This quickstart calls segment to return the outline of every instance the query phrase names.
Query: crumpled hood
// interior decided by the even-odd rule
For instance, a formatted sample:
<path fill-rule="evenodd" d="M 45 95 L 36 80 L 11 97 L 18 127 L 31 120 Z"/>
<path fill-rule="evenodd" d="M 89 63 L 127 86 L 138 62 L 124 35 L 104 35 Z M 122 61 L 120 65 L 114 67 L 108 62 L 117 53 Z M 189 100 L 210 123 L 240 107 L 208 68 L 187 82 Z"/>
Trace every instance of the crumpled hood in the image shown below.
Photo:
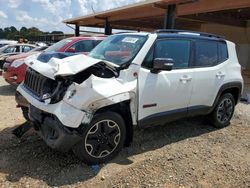
<path fill-rule="evenodd" d="M 37 56 L 32 56 L 26 59 L 25 62 L 28 66 L 47 77 L 52 78 L 50 79 L 55 79 L 56 76 L 68 76 L 76 74 L 92 66 L 101 62 L 103 62 L 109 66 L 114 67 L 119 67 L 119 66 L 110 62 L 105 61 L 98 59 L 97 59 L 81 54 L 60 59 L 52 57 L 48 62 L 49 63 L 44 63 L 37 60 Z"/>

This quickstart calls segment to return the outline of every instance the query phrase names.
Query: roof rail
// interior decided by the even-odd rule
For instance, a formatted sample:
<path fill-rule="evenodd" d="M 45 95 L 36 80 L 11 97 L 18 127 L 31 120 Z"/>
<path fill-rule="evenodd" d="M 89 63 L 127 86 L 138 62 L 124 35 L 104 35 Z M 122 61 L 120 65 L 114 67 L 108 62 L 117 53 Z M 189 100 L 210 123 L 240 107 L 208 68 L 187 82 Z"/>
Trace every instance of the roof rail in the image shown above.
<path fill-rule="evenodd" d="M 156 30 L 155 33 L 179 33 L 190 34 L 194 34 L 202 36 L 207 37 L 219 38 L 224 39 L 225 37 L 218 35 L 208 33 L 195 31 L 186 30 L 170 29 L 158 29 L 160 30 Z"/>

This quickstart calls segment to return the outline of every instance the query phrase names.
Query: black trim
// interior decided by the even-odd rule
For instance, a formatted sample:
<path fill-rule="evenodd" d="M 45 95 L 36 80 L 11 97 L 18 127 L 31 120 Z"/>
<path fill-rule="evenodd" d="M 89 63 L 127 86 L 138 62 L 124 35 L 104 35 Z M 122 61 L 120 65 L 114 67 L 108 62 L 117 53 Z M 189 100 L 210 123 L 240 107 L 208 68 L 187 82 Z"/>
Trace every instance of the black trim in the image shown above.
<path fill-rule="evenodd" d="M 48 146 L 59 151 L 66 152 L 73 148 L 72 147 L 82 139 L 81 135 L 79 134 L 77 129 L 69 128 L 63 125 L 60 121 L 55 115 L 47 113 L 31 105 L 29 109 L 29 116 L 34 128 L 42 139 L 45 141 Z"/>
<path fill-rule="evenodd" d="M 225 90 L 235 88 L 239 89 L 238 98 L 235 102 L 236 105 L 239 101 L 240 101 L 242 89 L 243 89 L 243 86 L 241 82 L 229 82 L 231 83 L 227 83 L 223 85 L 222 85 L 218 92 L 215 100 L 213 104 L 213 108 L 212 111 L 218 102 L 221 95 Z"/>
<path fill-rule="evenodd" d="M 202 105 L 200 106 L 195 106 L 187 108 L 185 108 L 174 110 L 163 112 L 162 112 L 148 116 L 138 121 L 138 124 L 140 128 L 144 128 L 157 125 L 163 125 L 169 122 L 170 122 L 181 119 L 183 118 L 196 116 L 201 115 L 205 115 L 209 114 L 212 107 L 206 106 L 202 106 Z"/>
<path fill-rule="evenodd" d="M 201 115 L 206 115 L 210 113 L 210 111 L 213 107 L 206 106 L 200 105 L 198 106 L 193 106 L 188 108 L 188 117 L 191 117 Z"/>
<path fill-rule="evenodd" d="M 173 33 L 180 34 L 182 32 L 183 34 L 183 32 L 195 34 L 200 34 L 200 36 L 210 37 L 222 39 L 226 38 L 222 36 L 209 33 L 201 32 L 193 31 L 189 30 L 185 30 L 171 29 L 158 29 L 160 30 L 156 30 L 155 33 Z"/>
<path fill-rule="evenodd" d="M 182 118 L 187 117 L 187 112 L 188 112 L 187 108 L 184 108 L 180 109 L 163 112 L 161 112 L 159 113 L 153 114 L 142 119 L 138 121 L 138 124 L 140 128 L 143 128 L 158 125 L 162 125 L 168 122 L 169 122 Z"/>

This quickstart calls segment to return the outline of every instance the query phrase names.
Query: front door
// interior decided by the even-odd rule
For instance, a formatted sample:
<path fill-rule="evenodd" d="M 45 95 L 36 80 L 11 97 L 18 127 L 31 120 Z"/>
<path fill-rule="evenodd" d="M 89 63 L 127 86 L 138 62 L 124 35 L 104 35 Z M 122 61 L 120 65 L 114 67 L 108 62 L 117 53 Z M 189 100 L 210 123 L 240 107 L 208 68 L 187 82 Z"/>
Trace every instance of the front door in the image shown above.
<path fill-rule="evenodd" d="M 177 119 L 187 115 L 187 110 L 192 90 L 193 82 L 193 70 L 189 68 L 191 53 L 191 47 L 192 42 L 187 39 L 165 39 L 163 40 L 157 40 L 154 46 L 150 51 L 143 63 L 139 73 L 138 92 L 139 99 L 138 116 L 139 124 L 143 125 L 145 124 L 150 125 L 159 124 L 163 124 L 165 121 Z M 158 73 L 152 73 L 151 70 L 153 66 L 153 58 L 172 58 L 174 61 L 174 65 L 173 70 L 169 71 L 161 71 Z"/>

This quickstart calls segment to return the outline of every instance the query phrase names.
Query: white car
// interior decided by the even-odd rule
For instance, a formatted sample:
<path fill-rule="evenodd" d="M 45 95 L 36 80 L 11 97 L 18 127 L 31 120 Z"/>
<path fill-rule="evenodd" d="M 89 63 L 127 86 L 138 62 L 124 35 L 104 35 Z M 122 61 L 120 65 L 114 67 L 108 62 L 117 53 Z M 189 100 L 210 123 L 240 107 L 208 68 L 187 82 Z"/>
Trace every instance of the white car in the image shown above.
<path fill-rule="evenodd" d="M 27 70 L 25 80 L 17 89 L 16 99 L 20 106 L 27 109 L 23 113 L 29 112 L 29 120 L 32 121 L 35 129 L 50 147 L 64 151 L 72 149 L 78 157 L 88 164 L 94 164 L 106 162 L 116 156 L 123 146 L 128 145 L 132 141 L 133 131 L 136 126 L 143 128 L 148 126 L 164 124 L 168 122 L 182 118 L 199 115 L 207 115 L 210 119 L 212 124 L 217 127 L 225 127 L 229 124 L 234 112 L 235 107 L 242 93 L 243 81 L 241 74 L 241 67 L 236 56 L 235 44 L 220 37 L 210 34 L 176 30 L 160 30 L 154 33 L 129 33 L 112 35 L 98 45 L 88 56 L 78 55 L 61 59 L 51 58 L 48 63 L 43 63 L 36 59 L 29 58 L 25 62 L 31 67 Z"/>
<path fill-rule="evenodd" d="M 0 48 L 10 44 L 16 44 L 17 42 L 18 41 L 10 40 L 0 39 Z"/>
<path fill-rule="evenodd" d="M 20 43 L 16 44 L 12 44 L 6 45 L 0 48 L 0 69 L 2 68 L 6 58 L 12 55 L 20 54 L 21 53 L 25 53 L 30 51 L 36 47 L 35 45 Z"/>

